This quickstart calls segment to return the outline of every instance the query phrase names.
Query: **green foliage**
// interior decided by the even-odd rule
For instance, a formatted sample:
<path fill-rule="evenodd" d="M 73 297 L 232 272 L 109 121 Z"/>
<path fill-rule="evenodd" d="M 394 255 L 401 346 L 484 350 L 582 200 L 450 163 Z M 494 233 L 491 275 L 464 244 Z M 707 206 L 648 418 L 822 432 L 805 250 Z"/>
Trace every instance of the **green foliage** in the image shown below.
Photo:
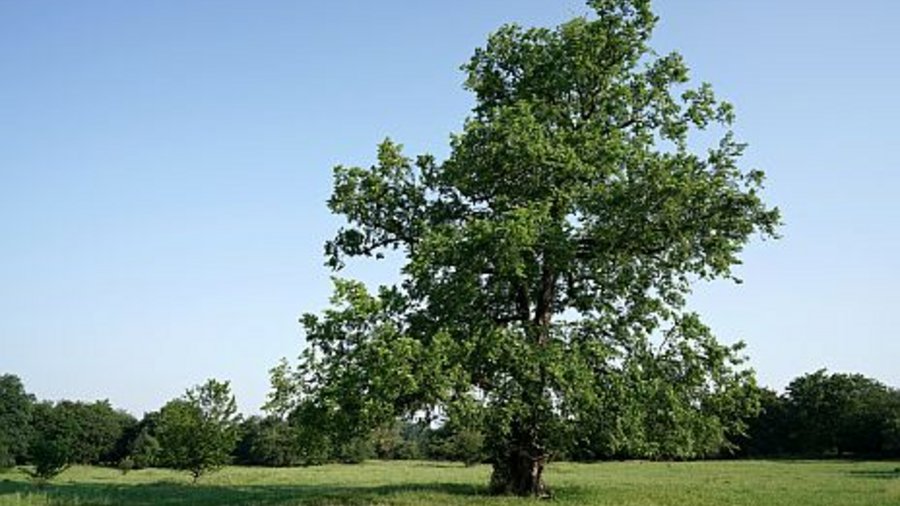
<path fill-rule="evenodd" d="M 401 424 L 395 421 L 394 423 L 385 424 L 373 430 L 370 435 L 370 439 L 372 443 L 374 457 L 380 459 L 385 460 L 396 459 L 400 449 L 404 443 Z"/>
<path fill-rule="evenodd" d="M 160 411 L 156 429 L 156 436 L 161 447 L 160 463 L 168 467 L 189 471 L 194 481 L 204 474 L 218 469 L 230 461 L 230 455 L 237 442 L 239 417 L 236 413 L 236 404 L 228 383 L 210 379 L 204 384 L 188 390 L 184 397 L 169 402 Z"/>
<path fill-rule="evenodd" d="M 427 458 L 432 458 L 427 451 L 427 441 L 429 434 L 429 430 L 422 422 L 399 421 L 402 442 L 396 448 L 393 458 L 399 460 L 419 460 Z"/>
<path fill-rule="evenodd" d="M 322 411 L 311 402 L 303 402 L 294 409 L 289 418 L 290 425 L 295 430 L 299 461 L 300 465 L 317 465 L 336 460 L 333 441 L 342 441 L 337 438 L 332 438 L 333 430 L 323 423 L 329 421 L 323 415 Z"/>
<path fill-rule="evenodd" d="M 873 379 L 857 374 L 828 373 L 825 369 L 794 378 L 783 395 L 763 390 L 761 414 L 751 420 L 747 436 L 739 441 L 741 454 L 752 456 L 793 455 L 809 457 L 832 457 L 846 455 L 878 457 L 884 458 L 900 455 L 897 439 L 900 416 L 900 390 L 890 388 Z"/>
<path fill-rule="evenodd" d="M 116 452 L 119 457 L 120 462 L 125 459 L 129 459 L 135 469 L 143 469 L 157 465 L 161 452 L 161 447 L 155 435 L 159 417 L 159 412 L 150 412 L 144 414 L 143 418 L 138 422 L 128 425 L 116 446 Z"/>
<path fill-rule="evenodd" d="M 9 374 L 0 375 L 0 469 L 12 467 L 18 462 L 22 462 L 27 454 L 29 441 L 32 437 L 32 406 L 35 401 L 34 397 L 26 392 L 21 381 L 17 376 Z"/>
<path fill-rule="evenodd" d="M 449 404 L 446 414 L 446 419 L 442 425 L 430 431 L 428 446 L 430 458 L 462 462 L 468 466 L 484 462 L 487 456 L 487 447 L 485 443 L 486 417 L 486 409 L 484 405 L 470 398 L 463 398 Z"/>
<path fill-rule="evenodd" d="M 432 459 L 436 458 L 429 445 L 433 430 L 421 421 L 412 421 L 400 419 L 396 419 L 391 422 L 378 427 L 370 433 L 370 437 L 375 458 L 383 460 L 418 460 L 426 458 Z"/>
<path fill-rule="evenodd" d="M 769 389 L 761 389 L 760 394 L 760 410 L 757 416 L 748 419 L 748 428 L 746 434 L 738 439 L 737 443 L 740 449 L 739 455 L 752 457 L 786 455 L 793 451 L 789 439 L 792 428 L 788 413 L 787 399 Z"/>
<path fill-rule="evenodd" d="M 36 480 L 45 481 L 51 479 L 64 470 L 74 461 L 74 451 L 79 430 L 76 419 L 71 416 L 66 410 L 62 409 L 50 402 L 45 401 L 33 405 L 32 417 L 34 430 L 29 446 L 29 461 L 33 464 L 34 469 L 25 471 Z"/>
<path fill-rule="evenodd" d="M 437 459 L 457 461 L 469 466 L 483 462 L 485 458 L 485 438 L 482 431 L 472 428 L 463 428 L 453 431 L 443 428 L 435 432 L 430 447 L 430 456 Z"/>
<path fill-rule="evenodd" d="M 900 397 L 897 392 L 876 381 L 858 374 L 828 374 L 824 369 L 795 379 L 787 388 L 787 408 L 791 426 L 790 443 L 794 449 L 806 454 L 874 454 L 884 450 L 889 444 L 883 437 L 889 434 L 892 420 L 900 415 Z"/>
<path fill-rule="evenodd" d="M 129 450 L 126 458 L 129 458 L 133 464 L 133 468 L 138 469 L 153 467 L 158 463 L 161 452 L 161 446 L 157 438 L 152 435 L 150 430 L 144 427 L 129 445 Z"/>
<path fill-rule="evenodd" d="M 462 461 L 465 465 L 469 466 L 481 463 L 484 459 L 484 436 L 481 431 L 470 429 L 465 429 L 455 434 L 453 438 L 457 458 Z"/>
<path fill-rule="evenodd" d="M 434 431 L 423 422 L 397 419 L 376 428 L 369 435 L 372 447 L 373 457 L 382 460 L 417 460 L 425 458 L 435 458 L 440 459 L 432 449 L 430 445 Z"/>
<path fill-rule="evenodd" d="M 287 421 L 271 416 L 265 418 L 254 416 L 244 420 L 240 427 L 240 437 L 235 452 L 236 462 L 245 465 L 256 465 L 274 467 L 280 467 L 296 465 L 302 463 L 297 432 Z"/>
<path fill-rule="evenodd" d="M 357 464 L 374 457 L 375 451 L 373 441 L 368 437 L 364 435 L 350 438 L 349 440 L 341 441 L 337 443 L 335 456 L 338 461 L 345 464 Z"/>
<path fill-rule="evenodd" d="M 900 457 L 900 392 L 895 390 L 893 403 L 894 407 L 891 414 L 884 422 L 881 435 L 883 442 L 883 451 L 886 456 Z"/>
<path fill-rule="evenodd" d="M 66 428 L 72 432 L 65 437 L 70 443 L 70 457 L 72 463 L 87 464 L 114 464 L 122 458 L 118 445 L 127 428 L 137 423 L 132 416 L 124 412 L 115 410 L 107 400 L 90 403 L 63 400 L 55 405 L 54 409 Z"/>
<path fill-rule="evenodd" d="M 829 374 L 824 370 L 798 377 L 787 387 L 789 400 L 788 405 L 795 431 L 792 436 L 799 447 L 811 453 L 841 455 L 845 453 L 870 454 L 879 451 L 883 446 L 882 437 L 892 414 L 900 413 L 889 389 L 878 382 L 858 374 Z"/>
<path fill-rule="evenodd" d="M 135 469 L 135 462 L 129 455 L 121 459 L 117 466 L 120 471 L 121 471 L 123 475 Z"/>
<path fill-rule="evenodd" d="M 267 396 L 267 401 L 261 409 L 271 417 L 282 419 L 286 419 L 296 407 L 296 402 L 298 391 L 298 380 L 286 359 L 282 358 L 277 366 L 273 367 L 270 371 L 270 379 L 271 389 Z"/>
<path fill-rule="evenodd" d="M 31 445 L 30 452 L 31 459 L 33 463 L 33 468 L 24 470 L 26 473 L 39 483 L 43 483 L 52 479 L 64 471 L 69 467 L 71 460 L 71 442 L 63 439 L 51 437 L 44 439 L 42 438 L 37 440 Z"/>
<path fill-rule="evenodd" d="M 0 445 L 0 472 L 6 471 L 14 467 L 16 461 L 14 457 L 12 456 L 11 451 L 8 447 L 4 445 Z"/>
<path fill-rule="evenodd" d="M 33 405 L 33 417 L 34 431 L 29 448 L 29 460 L 33 464 L 33 468 L 25 470 L 33 479 L 41 483 L 50 480 L 65 470 L 74 460 L 75 439 L 78 435 L 77 421 L 68 412 L 49 402 L 42 402 Z"/>
<path fill-rule="evenodd" d="M 649 459 L 691 459 L 727 454 L 737 449 L 735 443 L 746 430 L 747 419 L 757 413 L 759 395 L 751 371 L 741 368 L 740 346 L 724 346 L 717 343 L 708 329 L 697 320 L 695 315 L 687 315 L 678 329 L 678 335 L 668 334 L 657 347 L 655 353 L 633 353 L 621 356 L 621 367 L 601 370 L 595 380 L 604 387 L 595 404 L 585 411 L 585 422 L 571 434 L 571 456 L 580 459 L 638 458 Z"/>
<path fill-rule="evenodd" d="M 337 279 L 331 310 L 301 318 L 308 345 L 298 371 L 276 397 L 281 406 L 288 397 L 336 441 L 346 442 L 401 415 L 466 407 L 481 411 L 496 492 L 543 494 L 542 466 L 585 429 L 602 435 L 598 451 L 617 452 L 622 448 L 654 456 L 690 457 L 715 453 L 729 446 L 729 437 L 744 430 L 742 420 L 756 409 L 752 375 L 743 369 L 740 347 L 721 346 L 685 304 L 693 280 L 730 277 L 744 245 L 755 234 L 774 237 L 780 215 L 760 199 L 763 172 L 739 168 L 744 146 L 731 134 L 732 106 L 717 99 L 708 84 L 689 88 L 688 68 L 677 53 L 657 57 L 647 45 L 656 20 L 646 0 L 594 0 L 594 17 L 578 17 L 554 29 L 503 26 L 463 67 L 477 103 L 462 132 L 452 137 L 450 158 L 440 163 L 428 154 L 411 159 L 390 139 L 379 145 L 377 163 L 369 169 L 337 166 L 329 208 L 348 222 L 325 247 L 329 266 L 339 270 L 349 257 L 377 257 L 394 249 L 405 256 L 399 283 L 370 293 L 361 283 Z M 698 129 L 721 139 L 703 155 L 691 151 Z M 624 403 L 610 404 L 610 385 Z M 624 410 L 609 416 L 607 407 Z"/>
<path fill-rule="evenodd" d="M 66 458 L 69 463 L 90 464 L 115 464 L 125 455 L 120 449 L 120 443 L 124 437 L 128 428 L 136 423 L 133 417 L 124 412 L 114 410 L 108 401 L 101 401 L 90 403 L 63 400 L 55 404 L 46 402 L 34 405 L 32 423 L 35 440 L 44 442 L 49 441 L 65 447 Z"/>

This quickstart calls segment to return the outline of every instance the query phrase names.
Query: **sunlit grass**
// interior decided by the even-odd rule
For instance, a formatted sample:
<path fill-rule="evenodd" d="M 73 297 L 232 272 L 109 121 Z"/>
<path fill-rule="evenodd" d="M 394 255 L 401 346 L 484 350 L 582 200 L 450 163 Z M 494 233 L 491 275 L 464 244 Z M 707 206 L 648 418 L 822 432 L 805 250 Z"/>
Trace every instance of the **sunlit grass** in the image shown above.
<path fill-rule="evenodd" d="M 332 465 L 317 467 L 281 469 L 229 467 L 204 477 L 194 486 L 186 473 L 155 469 L 132 471 L 125 475 L 116 470 L 92 467 L 72 467 L 43 488 L 32 484 L 24 474 L 13 471 L 0 475 L 0 505 L 173 505 L 354 505 L 377 504 L 417 505 L 444 504 L 520 504 L 521 499 L 488 497 L 485 488 L 490 472 L 489 466 L 464 467 L 456 464 L 425 462 L 372 462 L 359 465 Z M 900 506 L 900 462 L 799 461 L 726 461 L 720 462 L 670 463 L 626 462 L 591 464 L 556 463 L 551 465 L 546 476 L 554 494 L 553 504 L 574 504 L 633 506 L 751 505 L 818 506 Z"/>

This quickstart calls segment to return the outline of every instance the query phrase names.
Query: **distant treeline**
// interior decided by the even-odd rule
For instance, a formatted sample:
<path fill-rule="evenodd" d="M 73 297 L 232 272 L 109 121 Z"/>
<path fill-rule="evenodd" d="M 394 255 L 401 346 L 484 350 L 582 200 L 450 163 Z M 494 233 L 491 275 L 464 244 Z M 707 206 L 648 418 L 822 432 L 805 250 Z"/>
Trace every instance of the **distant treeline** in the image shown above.
<path fill-rule="evenodd" d="M 793 379 L 782 396 L 768 389 L 760 390 L 760 413 L 749 421 L 747 435 L 736 442 L 739 449 L 738 455 L 754 457 L 763 456 L 842 457 L 892 458 L 900 456 L 900 391 L 859 374 L 830 374 L 822 370 Z"/>
<path fill-rule="evenodd" d="M 830 374 L 823 370 L 796 378 L 781 395 L 766 389 L 759 390 L 760 408 L 758 415 L 747 421 L 747 433 L 731 442 L 731 447 L 690 458 L 716 458 L 774 456 L 891 458 L 900 456 L 900 391 L 858 374 Z M 116 466 L 126 470 L 148 467 L 185 467 L 177 462 L 178 457 L 184 458 L 183 439 L 171 436 L 172 414 L 190 408 L 192 396 L 170 402 L 158 411 L 146 413 L 140 420 L 105 401 L 88 403 L 78 401 L 42 402 L 27 393 L 18 376 L 0 375 L 0 467 L 34 464 L 49 461 L 58 468 L 70 464 Z M 338 462 L 358 462 L 368 458 L 452 460 L 476 464 L 484 459 L 485 438 L 478 427 L 460 425 L 448 420 L 442 424 L 399 420 L 352 440 L 332 441 L 304 422 L 302 412 L 283 416 L 221 417 L 219 430 L 231 434 L 221 439 L 228 460 L 236 464 L 255 466 L 291 466 Z M 570 460 L 641 459 L 685 459 L 678 446 L 692 437 L 690 426 L 678 431 L 653 429 L 652 418 L 640 413 L 630 420 L 622 410 L 601 423 L 591 424 L 572 442 L 569 452 L 556 458 Z M 202 429 L 188 429 L 184 437 L 197 438 Z M 229 403 L 227 384 L 210 383 L 225 388 L 221 401 Z M 214 411 L 219 408 L 203 400 L 205 409 Z"/>

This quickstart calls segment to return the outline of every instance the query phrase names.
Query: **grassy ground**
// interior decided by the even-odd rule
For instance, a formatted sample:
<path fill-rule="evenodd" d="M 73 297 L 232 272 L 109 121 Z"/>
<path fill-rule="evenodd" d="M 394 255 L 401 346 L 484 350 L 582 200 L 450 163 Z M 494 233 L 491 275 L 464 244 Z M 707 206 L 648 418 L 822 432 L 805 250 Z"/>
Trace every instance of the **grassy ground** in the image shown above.
<path fill-rule="evenodd" d="M 122 474 L 114 469 L 73 467 L 42 488 L 32 485 L 21 472 L 0 473 L 0 505 L 172 505 L 360 505 L 375 504 L 426 505 L 523 504 L 522 499 L 485 496 L 485 486 L 491 469 L 486 466 L 467 468 L 454 464 L 426 462 L 371 462 L 356 466 L 334 465 L 307 468 L 275 469 L 230 467 L 202 478 L 199 484 L 192 486 L 186 473 L 149 469 Z M 633 462 L 590 464 L 554 463 L 545 475 L 556 496 L 550 504 L 640 506 L 662 505 L 695 506 L 747 505 L 822 506 L 900 506 L 900 462 L 795 461 L 738 461 L 734 462 L 660 463 Z"/>

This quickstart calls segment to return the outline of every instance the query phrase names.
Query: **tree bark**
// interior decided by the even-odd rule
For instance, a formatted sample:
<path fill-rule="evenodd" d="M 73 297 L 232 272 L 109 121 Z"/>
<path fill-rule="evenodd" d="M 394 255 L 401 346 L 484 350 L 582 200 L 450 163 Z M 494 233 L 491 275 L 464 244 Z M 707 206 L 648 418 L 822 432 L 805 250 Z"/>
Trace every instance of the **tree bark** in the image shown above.
<path fill-rule="evenodd" d="M 505 445 L 494 447 L 500 450 L 493 455 L 493 470 L 490 483 L 491 492 L 495 494 L 540 497 L 549 497 L 549 493 L 543 481 L 543 471 L 548 458 L 548 454 L 545 447 L 539 440 L 534 425 L 534 420 L 527 421 L 520 420 L 512 425 L 512 431 L 505 440 Z"/>
<path fill-rule="evenodd" d="M 556 295 L 556 288 L 557 274 L 551 265 L 546 260 L 542 266 L 538 298 L 535 310 L 534 324 L 538 327 L 539 332 L 538 339 L 538 344 L 544 344 L 549 336 L 549 331 L 553 314 L 553 307 Z"/>
<path fill-rule="evenodd" d="M 541 497 L 549 497 L 549 493 L 544 483 L 542 475 L 547 459 L 546 455 L 534 455 L 520 448 L 513 448 L 506 456 L 494 462 L 490 485 L 491 493 L 501 495 L 511 495 Z"/>
<path fill-rule="evenodd" d="M 550 497 L 549 492 L 543 481 L 543 471 L 548 458 L 546 448 L 539 439 L 536 420 L 540 417 L 535 413 L 514 424 L 509 444 L 500 454 L 494 456 L 493 469 L 490 485 L 491 492 L 495 494 L 541 497 Z M 534 342 L 539 347 L 545 346 L 549 341 L 556 291 L 557 273 L 550 263 L 545 260 L 542 266 L 533 320 Z M 539 377 L 536 384 L 526 387 L 526 398 L 531 397 L 531 402 L 524 403 L 538 409 L 543 404 L 539 399 L 547 382 L 545 366 L 541 361 Z M 521 312 L 528 319 L 530 302 L 525 291 L 519 290 L 517 302 Z"/>

